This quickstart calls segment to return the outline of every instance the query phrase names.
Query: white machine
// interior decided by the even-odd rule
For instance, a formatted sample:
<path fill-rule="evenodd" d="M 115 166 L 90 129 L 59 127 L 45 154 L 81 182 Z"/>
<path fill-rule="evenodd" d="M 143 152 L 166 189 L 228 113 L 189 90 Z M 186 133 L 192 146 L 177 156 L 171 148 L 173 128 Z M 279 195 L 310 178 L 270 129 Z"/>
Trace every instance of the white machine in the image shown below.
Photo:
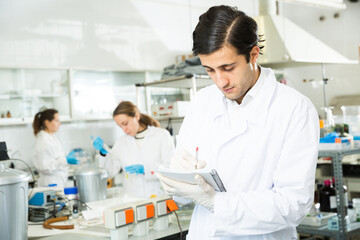
<path fill-rule="evenodd" d="M 113 207 L 109 208 L 104 211 L 104 223 L 106 228 L 110 229 L 111 239 L 113 240 L 128 239 L 128 228 L 129 224 L 133 224 L 133 236 L 143 236 L 148 234 L 149 230 L 149 220 L 154 218 L 154 230 L 162 230 L 168 227 L 168 215 L 179 208 L 174 201 L 170 197 L 166 197 L 162 197 L 126 204 L 117 207 Z"/>
<path fill-rule="evenodd" d="M 155 117 L 167 116 L 170 117 L 184 117 L 190 106 L 190 101 L 177 101 L 172 103 L 153 105 L 151 107 L 152 115 Z"/>

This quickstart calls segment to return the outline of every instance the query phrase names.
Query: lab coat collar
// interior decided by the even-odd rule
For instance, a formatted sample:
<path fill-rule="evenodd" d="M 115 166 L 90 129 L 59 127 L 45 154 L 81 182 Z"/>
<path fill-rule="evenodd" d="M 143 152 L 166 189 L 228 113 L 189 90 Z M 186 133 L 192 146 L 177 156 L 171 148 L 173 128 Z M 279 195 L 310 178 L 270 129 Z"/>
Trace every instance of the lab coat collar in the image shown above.
<path fill-rule="evenodd" d="M 250 97 L 246 103 L 247 113 L 244 119 L 256 125 L 260 126 L 264 125 L 267 117 L 268 109 L 276 88 L 276 79 L 274 74 L 271 69 L 261 67 L 261 73 L 257 82 L 254 86 L 258 84 L 254 90 L 254 91 L 249 90 L 250 95 L 244 97 Z M 213 113 L 213 120 L 226 114 L 227 114 L 227 99 L 218 88 L 214 96 L 211 101 L 214 110 Z"/>
<path fill-rule="evenodd" d="M 146 136 L 154 135 L 155 131 L 154 127 L 155 128 L 154 126 L 148 126 L 147 129 L 148 127 L 148 132 Z"/>
<path fill-rule="evenodd" d="M 268 112 L 268 109 L 275 92 L 276 88 L 276 79 L 274 74 L 272 70 L 268 68 L 261 68 L 261 73 L 259 79 L 262 84 L 261 88 L 258 88 L 257 91 L 258 91 L 252 100 L 248 104 L 247 108 L 249 109 L 247 116 L 246 116 L 248 121 L 256 125 L 261 126 L 265 124 Z"/>
<path fill-rule="evenodd" d="M 147 132 L 145 136 L 146 139 L 148 135 L 149 136 L 156 134 L 154 133 L 156 132 L 154 128 L 156 127 L 153 126 L 147 126 Z M 129 138 L 131 138 L 135 139 L 135 137 L 128 135 Z"/>

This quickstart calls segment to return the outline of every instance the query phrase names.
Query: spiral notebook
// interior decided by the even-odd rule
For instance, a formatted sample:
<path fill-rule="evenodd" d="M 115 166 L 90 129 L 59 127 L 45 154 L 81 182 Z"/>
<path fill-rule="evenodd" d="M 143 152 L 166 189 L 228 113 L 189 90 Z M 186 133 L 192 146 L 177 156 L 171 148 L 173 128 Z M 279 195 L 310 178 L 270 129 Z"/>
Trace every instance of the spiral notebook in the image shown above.
<path fill-rule="evenodd" d="M 199 169 L 183 171 L 171 169 L 163 167 L 158 168 L 158 172 L 162 174 L 162 175 L 175 180 L 183 182 L 192 184 L 196 184 L 196 182 L 194 178 L 196 173 L 204 177 L 205 181 L 213 187 L 214 187 L 215 191 L 222 192 L 226 192 L 226 190 L 219 175 L 218 174 L 215 169 L 212 169 L 211 171 L 203 169 Z"/>

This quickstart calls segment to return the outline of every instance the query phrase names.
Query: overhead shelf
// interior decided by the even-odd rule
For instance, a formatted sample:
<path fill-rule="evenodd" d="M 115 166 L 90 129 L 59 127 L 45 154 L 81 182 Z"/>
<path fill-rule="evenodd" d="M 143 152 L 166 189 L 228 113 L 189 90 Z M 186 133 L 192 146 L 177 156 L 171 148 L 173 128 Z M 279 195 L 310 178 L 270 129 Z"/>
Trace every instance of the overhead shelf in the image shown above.
<path fill-rule="evenodd" d="M 186 88 L 190 89 L 194 87 L 194 83 L 197 89 L 198 88 L 202 88 L 209 85 L 213 83 L 212 79 L 207 75 L 187 74 L 188 75 L 184 75 L 172 78 L 155 81 L 151 82 L 141 83 L 136 84 L 136 87 L 153 87 L 174 88 Z"/>

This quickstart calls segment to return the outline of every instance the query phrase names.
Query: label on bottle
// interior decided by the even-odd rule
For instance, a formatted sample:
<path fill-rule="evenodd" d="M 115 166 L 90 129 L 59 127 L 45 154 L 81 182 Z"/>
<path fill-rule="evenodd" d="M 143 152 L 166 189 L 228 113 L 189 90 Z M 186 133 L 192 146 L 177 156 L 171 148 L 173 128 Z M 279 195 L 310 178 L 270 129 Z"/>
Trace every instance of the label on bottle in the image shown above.
<path fill-rule="evenodd" d="M 336 209 L 337 208 L 336 197 L 337 196 L 330 196 L 330 209 Z"/>

